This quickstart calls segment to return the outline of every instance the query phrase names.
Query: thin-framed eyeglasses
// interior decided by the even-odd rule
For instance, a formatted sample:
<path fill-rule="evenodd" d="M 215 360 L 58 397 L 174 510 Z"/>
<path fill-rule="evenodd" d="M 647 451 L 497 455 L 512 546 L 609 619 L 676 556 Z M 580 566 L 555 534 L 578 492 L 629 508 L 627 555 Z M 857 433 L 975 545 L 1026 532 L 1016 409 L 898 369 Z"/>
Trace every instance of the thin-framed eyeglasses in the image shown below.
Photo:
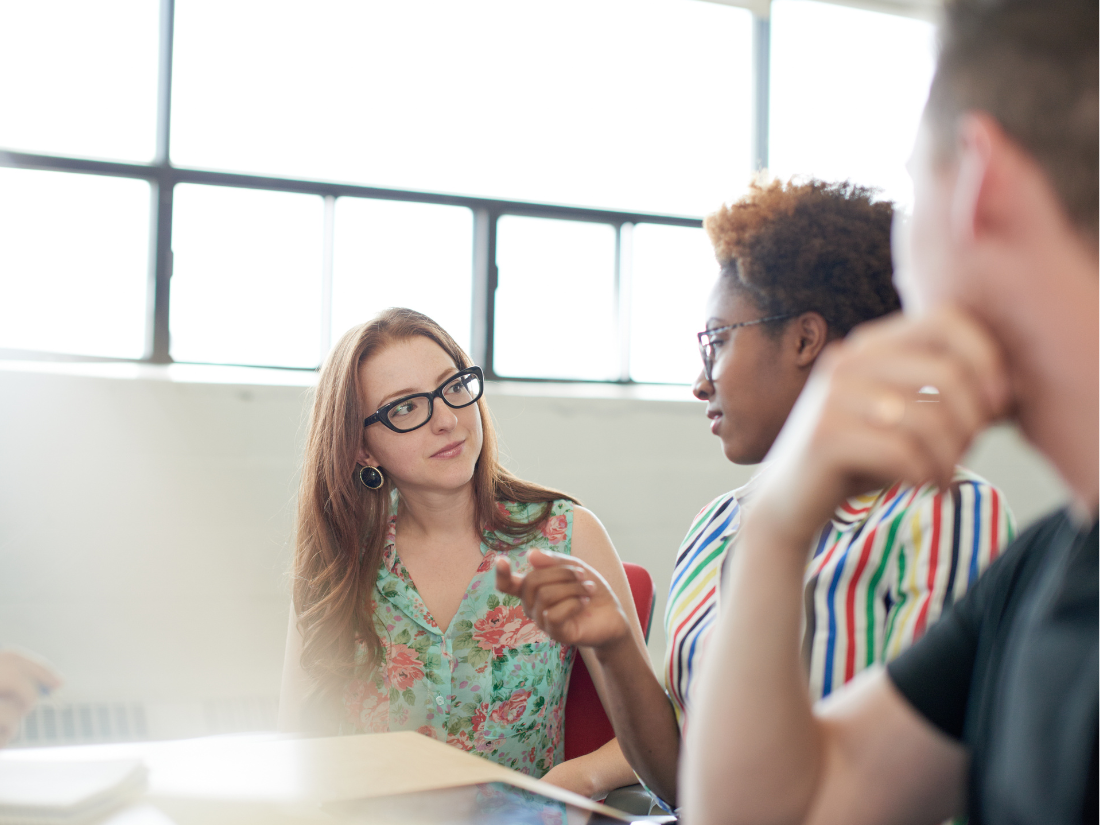
<path fill-rule="evenodd" d="M 709 329 L 697 333 L 698 344 L 704 367 L 704 375 L 708 381 L 714 381 L 712 372 L 715 360 L 715 336 L 722 333 L 730 332 L 739 328 L 786 319 L 794 316 L 798 313 L 791 312 L 766 317 L 750 321 L 742 322 Z"/>
<path fill-rule="evenodd" d="M 364 427 L 380 422 L 391 430 L 400 433 L 410 432 L 428 423 L 432 416 L 434 399 L 439 398 L 448 406 L 454 409 L 460 409 L 476 402 L 482 396 L 484 389 L 484 377 L 481 367 L 473 366 L 459 371 L 434 391 L 408 395 L 386 404 L 364 420 Z"/>

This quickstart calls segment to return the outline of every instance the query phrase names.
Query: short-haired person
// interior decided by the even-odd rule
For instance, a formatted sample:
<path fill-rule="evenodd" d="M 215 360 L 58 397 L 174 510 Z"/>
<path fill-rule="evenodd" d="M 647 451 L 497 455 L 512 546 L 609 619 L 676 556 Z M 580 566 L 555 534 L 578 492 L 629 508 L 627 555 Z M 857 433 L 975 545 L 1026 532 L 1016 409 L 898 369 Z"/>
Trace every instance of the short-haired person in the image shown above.
<path fill-rule="evenodd" d="M 893 284 L 890 247 L 891 203 L 874 200 L 870 191 L 848 183 L 778 182 L 752 186 L 746 197 L 708 217 L 705 224 L 721 270 L 706 307 L 706 331 L 699 334 L 704 367 L 694 386 L 695 396 L 707 401 L 707 416 L 728 460 L 739 465 L 762 462 L 787 419 L 817 359 L 830 341 L 841 339 L 856 325 L 898 310 L 899 300 Z M 959 468 L 944 486 L 892 482 L 843 502 L 806 545 L 811 557 L 805 568 L 803 662 L 813 697 L 825 696 L 868 666 L 894 658 L 974 582 L 1015 529 L 999 492 L 975 475 Z M 613 723 L 621 745 L 641 779 L 670 805 L 677 802 L 676 774 L 680 732 L 700 723 L 693 704 L 697 679 L 720 608 L 720 580 L 735 552 L 741 520 L 768 473 L 766 466 L 744 487 L 716 498 L 698 514 L 678 552 L 666 610 L 666 648 L 663 677 L 672 708 L 633 641 L 623 609 L 594 574 L 584 607 L 557 583 L 582 566 L 567 558 L 547 560 L 557 565 L 504 583 L 554 639 L 594 647 L 610 687 Z"/>
<path fill-rule="evenodd" d="M 770 456 L 770 468 L 744 521 L 694 711 L 707 722 L 688 727 L 681 777 L 691 823 L 933 823 L 964 812 L 972 823 L 1097 823 L 1098 635 L 1098 349 L 1098 10 L 1096 0 L 948 0 L 941 32 L 941 52 L 910 166 L 916 196 L 911 228 L 911 266 L 899 279 L 908 317 L 876 323 L 826 350 Z M 1024 532 L 920 641 L 884 668 L 875 668 L 815 707 L 804 686 L 799 643 L 806 544 L 843 498 L 899 477 L 909 484 L 948 480 L 958 457 L 986 424 L 1007 416 L 1055 466 L 1071 491 L 1070 504 Z M 925 386 L 938 388 L 939 403 L 917 403 Z"/>
<path fill-rule="evenodd" d="M 345 333 L 322 367 L 312 410 L 299 495 L 293 593 L 280 711 L 281 729 L 355 733 L 412 730 L 578 792 L 596 796 L 635 780 L 616 743 L 563 763 L 564 697 L 575 650 L 552 641 L 525 616 L 517 599 L 500 596 L 493 587 L 493 562 L 501 557 L 526 570 L 532 549 L 552 550 L 587 562 L 606 576 L 621 599 L 631 594 L 621 562 L 599 520 L 567 495 L 515 478 L 499 464 L 481 373 L 450 335 L 427 316 L 409 309 L 391 309 Z M 630 632 L 643 639 L 636 620 Z"/>

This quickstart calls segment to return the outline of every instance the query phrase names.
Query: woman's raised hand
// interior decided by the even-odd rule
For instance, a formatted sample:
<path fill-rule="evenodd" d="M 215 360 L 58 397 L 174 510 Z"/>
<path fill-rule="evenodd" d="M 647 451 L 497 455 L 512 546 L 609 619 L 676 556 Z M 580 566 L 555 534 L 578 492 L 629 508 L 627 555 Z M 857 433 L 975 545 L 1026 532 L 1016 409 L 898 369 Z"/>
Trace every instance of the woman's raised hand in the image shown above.
<path fill-rule="evenodd" d="M 619 600 L 601 575 L 590 566 L 576 557 L 533 549 L 528 557 L 532 569 L 524 575 L 513 573 L 508 558 L 499 558 L 496 563 L 496 585 L 500 591 L 520 598 L 526 612 L 536 625 L 559 643 L 600 648 L 630 638 L 630 626 Z"/>

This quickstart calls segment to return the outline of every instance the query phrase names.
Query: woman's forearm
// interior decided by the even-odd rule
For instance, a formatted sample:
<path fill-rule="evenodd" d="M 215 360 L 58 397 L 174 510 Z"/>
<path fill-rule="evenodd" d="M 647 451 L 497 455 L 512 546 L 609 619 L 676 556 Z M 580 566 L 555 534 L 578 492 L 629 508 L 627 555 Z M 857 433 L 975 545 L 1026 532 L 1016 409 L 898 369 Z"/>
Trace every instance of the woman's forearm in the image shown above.
<path fill-rule="evenodd" d="M 612 790 L 629 785 L 635 784 L 637 780 L 616 739 L 613 739 L 591 753 L 560 763 L 544 776 L 542 780 L 595 799 L 602 799 Z"/>
<path fill-rule="evenodd" d="M 809 538 L 786 532 L 758 511 L 743 526 L 737 552 L 731 560 L 728 588 L 716 631 L 708 646 L 695 706 L 688 727 L 682 776 L 685 802 L 691 807 L 693 823 L 801 822 L 810 806 L 821 765 L 821 742 L 799 655 L 801 624 L 801 587 Z"/>
<path fill-rule="evenodd" d="M 632 636 L 617 643 L 607 645 L 595 651 L 598 668 L 593 677 L 618 738 L 619 746 L 634 770 L 646 785 L 668 803 L 675 805 L 677 798 L 677 765 L 680 747 L 679 729 L 672 706 L 651 668 L 646 652 Z"/>

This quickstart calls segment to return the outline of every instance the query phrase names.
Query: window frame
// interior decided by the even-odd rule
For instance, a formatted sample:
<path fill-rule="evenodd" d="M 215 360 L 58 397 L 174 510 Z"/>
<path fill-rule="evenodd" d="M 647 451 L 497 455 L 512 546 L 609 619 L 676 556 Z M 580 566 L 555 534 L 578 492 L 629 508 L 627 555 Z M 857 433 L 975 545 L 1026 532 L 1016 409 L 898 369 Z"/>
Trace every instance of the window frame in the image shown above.
<path fill-rule="evenodd" d="M 119 358 L 0 348 L 0 359 L 25 360 L 106 361 L 157 364 L 181 363 L 171 357 L 169 318 L 171 294 L 174 189 L 177 184 L 188 183 L 316 195 L 323 198 L 325 219 L 322 256 L 322 334 L 331 346 L 331 288 L 336 198 L 350 197 L 467 207 L 473 214 L 473 248 L 471 306 L 471 357 L 482 366 L 487 380 L 558 382 L 562 379 L 498 376 L 493 367 L 494 319 L 497 278 L 496 253 L 497 221 L 506 215 L 602 223 L 612 226 L 616 234 L 614 281 L 617 301 L 616 323 L 620 354 L 618 378 L 612 381 L 576 381 L 580 383 L 639 384 L 630 378 L 630 233 L 634 225 L 644 222 L 701 229 L 703 221 L 698 217 L 578 207 L 365 186 L 344 183 L 174 167 L 170 158 L 175 0 L 160 0 L 156 148 L 153 160 L 148 164 L 107 161 L 0 149 L 0 167 L 142 179 L 151 185 L 150 251 L 144 356 L 136 359 Z M 751 128 L 754 170 L 768 168 L 768 89 L 770 26 L 766 14 L 753 10 L 753 121 Z M 274 367 L 293 371 L 314 371 L 318 368 Z"/>

